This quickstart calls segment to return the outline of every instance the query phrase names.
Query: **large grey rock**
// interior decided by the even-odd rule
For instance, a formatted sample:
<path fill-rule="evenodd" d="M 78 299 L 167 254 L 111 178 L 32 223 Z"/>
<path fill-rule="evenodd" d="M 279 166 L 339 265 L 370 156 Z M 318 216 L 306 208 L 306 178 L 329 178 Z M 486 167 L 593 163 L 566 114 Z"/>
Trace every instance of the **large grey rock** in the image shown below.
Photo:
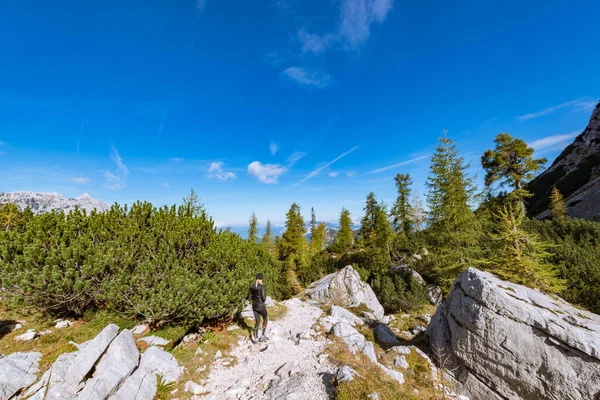
<path fill-rule="evenodd" d="M 20 335 L 16 336 L 14 340 L 17 341 L 30 341 L 37 337 L 38 337 L 38 333 L 34 330 L 36 329 L 29 329 L 27 332 Z"/>
<path fill-rule="evenodd" d="M 350 266 L 347 266 L 339 271 L 326 276 L 320 280 L 311 284 L 305 293 L 312 299 L 324 303 L 339 305 L 345 307 L 357 307 L 364 305 L 373 312 L 377 319 L 381 320 L 384 316 L 384 310 L 370 286 L 366 283 L 362 281 L 357 271 Z"/>
<path fill-rule="evenodd" d="M 405 381 L 404 376 L 401 372 L 392 369 L 380 364 L 378 364 L 381 370 L 387 375 L 391 378 L 398 382 L 400 384 L 404 384 Z"/>
<path fill-rule="evenodd" d="M 355 370 L 350 367 L 346 365 L 343 365 L 343 366 L 339 368 L 336 374 L 336 381 L 338 384 L 344 382 L 349 382 L 359 375 Z"/>
<path fill-rule="evenodd" d="M 439 306 L 441 303 L 443 299 L 443 295 L 442 290 L 439 286 L 435 285 L 427 285 L 426 288 L 427 295 L 429 300 L 432 305 Z"/>
<path fill-rule="evenodd" d="M 366 341 L 365 337 L 359 332 L 347 321 L 343 320 L 334 325 L 332 331 L 334 335 L 340 337 L 342 340 L 348 347 L 351 352 L 355 353 L 359 351 L 363 353 L 374 362 L 377 363 L 376 355 L 374 349 L 373 343 Z"/>
<path fill-rule="evenodd" d="M 171 342 L 170 341 L 160 337 L 156 336 L 147 336 L 139 339 L 137 340 L 143 342 L 150 346 L 164 346 Z"/>
<path fill-rule="evenodd" d="M 125 329 L 114 339 L 96 366 L 93 376 L 87 381 L 84 388 L 78 395 L 77 400 L 88 400 L 105 399 L 112 395 L 138 365 L 140 355 L 133 338 L 131 331 Z"/>
<path fill-rule="evenodd" d="M 374 332 L 375 337 L 378 342 L 385 346 L 398 346 L 401 344 L 394 333 L 391 331 L 387 325 L 380 323 L 375 327 Z"/>
<path fill-rule="evenodd" d="M 35 352 L 23 353 L 25 352 L 19 352 L 4 356 L 0 356 L 0 400 L 5 400 L 9 399 L 15 394 L 21 390 L 28 387 L 34 383 L 39 372 L 38 365 L 41 358 L 41 353 Z"/>
<path fill-rule="evenodd" d="M 157 347 L 152 346 L 145 351 L 141 357 L 139 366 L 132 375 L 129 376 L 114 395 L 109 398 L 113 400 L 140 400 L 153 399 L 156 393 L 157 376 L 166 384 L 177 381 L 183 372 L 183 367 L 179 366 L 177 361 L 172 355 Z"/>
<path fill-rule="evenodd" d="M 359 325 L 364 325 L 364 321 L 360 318 L 351 312 L 340 306 L 333 305 L 330 312 L 330 316 L 338 320 L 345 320 L 349 322 L 352 326 Z"/>
<path fill-rule="evenodd" d="M 270 388 L 264 393 L 272 399 L 291 400 L 297 400 L 305 398 L 306 393 L 310 392 L 310 386 L 305 376 L 301 374 L 297 374 L 287 378 L 279 379 L 272 382 Z"/>
<path fill-rule="evenodd" d="M 503 281 L 488 273 L 469 268 L 456 279 L 448 298 L 437 310 L 427 330 L 434 353 L 449 356 L 445 370 L 455 371 L 454 376 L 458 378 L 457 391 L 472 398 L 501 399 L 600 399 L 600 316 L 575 308 L 559 298 L 549 296 L 537 290 Z"/>

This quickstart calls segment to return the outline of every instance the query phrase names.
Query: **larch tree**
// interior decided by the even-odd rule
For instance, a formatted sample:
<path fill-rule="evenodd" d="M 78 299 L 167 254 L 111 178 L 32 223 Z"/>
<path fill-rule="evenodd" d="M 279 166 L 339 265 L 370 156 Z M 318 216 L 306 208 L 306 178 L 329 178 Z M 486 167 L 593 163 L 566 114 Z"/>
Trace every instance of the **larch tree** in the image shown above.
<path fill-rule="evenodd" d="M 288 269 L 298 270 L 304 268 L 308 262 L 308 245 L 305 236 L 306 232 L 304 220 L 301 214 L 300 206 L 294 202 L 286 215 L 286 229 L 282 236 L 279 244 L 280 248 L 280 258 L 286 262 Z"/>
<path fill-rule="evenodd" d="M 359 232 L 360 239 L 364 242 L 367 243 L 374 238 L 374 234 L 376 217 L 378 205 L 374 192 L 370 192 L 367 196 L 365 207 L 363 209 L 365 213 L 361 221 L 361 226 Z"/>
<path fill-rule="evenodd" d="M 551 210 L 551 214 L 554 219 L 564 219 L 568 218 L 568 213 L 565 205 L 563 196 L 556 186 L 554 186 L 551 193 L 550 198 Z"/>
<path fill-rule="evenodd" d="M 206 214 L 204 206 L 199 197 L 192 187 L 188 196 L 183 198 L 183 202 L 184 210 L 185 214 L 190 217 L 200 217 Z"/>
<path fill-rule="evenodd" d="M 312 255 L 319 253 L 323 248 L 325 242 L 326 236 L 326 227 L 324 223 L 319 224 L 317 223 L 316 214 L 313 207 L 311 209 L 311 217 L 310 228 L 311 236 L 310 247 Z"/>
<path fill-rule="evenodd" d="M 412 232 L 414 224 L 412 206 L 410 202 L 412 180 L 409 174 L 397 174 L 394 179 L 396 184 L 397 192 L 397 198 L 391 210 L 390 214 L 392 219 L 392 223 L 396 233 L 401 234 L 399 233 L 409 234 Z"/>
<path fill-rule="evenodd" d="M 411 204 L 411 219 L 414 224 L 414 228 L 416 231 L 420 231 L 424 229 L 424 225 L 426 220 L 426 213 L 423 201 L 418 193 L 414 193 L 416 194 L 412 197 Z"/>
<path fill-rule="evenodd" d="M 512 137 L 509 133 L 499 133 L 494 140 L 495 144 L 495 148 L 486 150 L 481 159 L 482 166 L 486 172 L 485 181 L 486 187 L 490 188 L 495 182 L 499 182 L 500 187 L 509 186 L 514 189 L 509 198 L 519 202 L 521 208 L 521 212 L 525 215 L 525 204 L 524 199 L 531 196 L 525 188 L 525 184 L 534 177 L 536 172 L 540 170 L 547 160 L 545 158 L 533 159 L 534 148 L 530 147 L 521 139 Z"/>
<path fill-rule="evenodd" d="M 341 252 L 345 252 L 351 249 L 353 245 L 354 239 L 352 228 L 352 223 L 349 210 L 343 208 L 340 215 L 339 228 L 336 237 L 334 241 L 334 246 L 337 251 Z"/>
<path fill-rule="evenodd" d="M 258 239 L 258 225 L 257 218 L 254 212 L 253 212 L 249 220 L 248 239 L 249 241 L 253 243 L 257 243 Z"/>

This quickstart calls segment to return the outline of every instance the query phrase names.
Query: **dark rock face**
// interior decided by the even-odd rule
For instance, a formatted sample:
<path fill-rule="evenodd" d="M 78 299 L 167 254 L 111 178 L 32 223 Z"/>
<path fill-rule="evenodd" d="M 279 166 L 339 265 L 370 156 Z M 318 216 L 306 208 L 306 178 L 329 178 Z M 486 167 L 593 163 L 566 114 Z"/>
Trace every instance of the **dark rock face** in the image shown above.
<path fill-rule="evenodd" d="M 600 162 L 600 102 L 593 112 L 587 127 L 575 140 L 572 144 L 566 147 L 549 168 L 528 184 L 528 188 L 533 193 L 533 197 L 528 201 L 528 208 L 530 215 L 540 218 L 550 217 L 549 206 L 549 198 L 552 188 L 556 185 L 565 198 L 565 202 L 570 216 L 576 218 L 582 218 L 590 220 L 600 220 Z"/>
<path fill-rule="evenodd" d="M 444 366 L 456 379 L 457 391 L 474 399 L 576 399 L 597 400 L 600 395 L 600 315 L 577 309 L 558 297 L 551 297 L 539 291 L 501 280 L 489 273 L 469 268 L 456 279 L 448 297 L 437 310 L 427 330 L 431 346 L 438 359 L 442 358 L 447 361 Z"/>

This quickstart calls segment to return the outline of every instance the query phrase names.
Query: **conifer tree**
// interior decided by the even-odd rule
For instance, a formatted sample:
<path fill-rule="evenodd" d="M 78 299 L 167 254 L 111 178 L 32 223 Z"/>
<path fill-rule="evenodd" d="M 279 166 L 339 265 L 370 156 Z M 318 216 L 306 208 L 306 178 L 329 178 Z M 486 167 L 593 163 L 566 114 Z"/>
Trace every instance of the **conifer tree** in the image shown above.
<path fill-rule="evenodd" d="M 555 185 L 552 190 L 550 198 L 551 206 L 551 214 L 554 219 L 564 219 L 568 218 L 568 215 L 563 196 Z"/>
<path fill-rule="evenodd" d="M 199 197 L 192 187 L 188 196 L 183 198 L 183 203 L 185 214 L 189 217 L 200 217 L 205 215 L 205 210 L 204 206 Z"/>
<path fill-rule="evenodd" d="M 272 229 L 271 225 L 270 220 L 267 220 L 266 229 L 262 239 L 261 243 L 272 255 L 275 248 L 275 241 L 273 237 Z"/>
<path fill-rule="evenodd" d="M 384 250 L 389 254 L 390 246 L 390 240 L 392 236 L 393 231 L 388 219 L 388 215 L 387 208 L 384 202 L 380 202 L 382 203 L 376 205 L 373 230 L 372 243 L 377 247 Z"/>
<path fill-rule="evenodd" d="M 449 285 L 461 271 L 469 265 L 474 257 L 475 245 L 479 237 L 474 225 L 474 215 L 469 205 L 472 200 L 475 189 L 471 178 L 466 174 L 469 166 L 459 154 L 457 147 L 444 131 L 434 154 L 431 159 L 430 174 L 426 184 L 428 188 L 427 199 L 430 211 L 428 215 L 429 223 L 428 235 L 430 244 L 434 247 L 435 265 L 435 273 L 440 284 Z"/>
<path fill-rule="evenodd" d="M 363 242 L 367 243 L 374 238 L 374 232 L 375 226 L 376 216 L 378 205 L 374 192 L 370 192 L 367 196 L 365 207 L 363 209 L 365 213 L 361 221 L 361 226 L 359 232 L 360 237 Z"/>
<path fill-rule="evenodd" d="M 494 215 L 497 220 L 495 232 L 489 234 L 496 247 L 491 262 L 491 270 L 503 279 L 541 289 L 545 291 L 558 292 L 564 288 L 564 281 L 559 278 L 556 270 L 546 260 L 549 255 L 547 245 L 539 239 L 538 235 L 526 232 L 521 226 L 525 216 L 518 205 L 516 211 L 510 202 L 503 206 L 501 210 Z"/>
<path fill-rule="evenodd" d="M 335 239 L 334 244 L 336 251 L 342 252 L 346 252 L 352 247 L 354 239 L 353 240 L 352 222 L 350 217 L 350 213 L 347 209 L 343 208 L 340 215 L 339 228 Z"/>
<path fill-rule="evenodd" d="M 413 211 L 410 200 L 412 180 L 409 174 L 397 174 L 395 178 L 396 186 L 398 194 L 396 201 L 390 213 L 392 218 L 392 223 L 396 233 L 410 234 L 412 232 L 414 223 L 413 216 Z"/>
<path fill-rule="evenodd" d="M 248 240 L 253 243 L 256 243 L 258 239 L 258 225 L 257 218 L 254 212 L 251 215 L 249 222 L 248 236 Z"/>
<path fill-rule="evenodd" d="M 297 270 L 306 267 L 308 260 L 308 245 L 305 236 L 306 232 L 304 220 L 301 214 L 299 205 L 294 202 L 286 215 L 286 229 L 281 238 L 280 243 L 280 258 L 286 262 L 287 268 Z"/>
<path fill-rule="evenodd" d="M 311 232 L 311 238 L 310 247 L 312 255 L 319 253 L 323 248 L 326 237 L 326 226 L 322 223 L 317 225 L 316 215 L 314 209 L 315 208 L 311 208 L 311 220 L 310 224 Z"/>
<path fill-rule="evenodd" d="M 525 190 L 524 185 L 535 176 L 535 172 L 537 172 L 547 160 L 545 158 L 535 159 L 533 157 L 534 149 L 526 144 L 523 140 L 513 137 L 507 133 L 499 133 L 494 140 L 495 144 L 495 150 L 489 149 L 483 154 L 481 161 L 483 167 L 486 171 L 485 182 L 486 187 L 490 188 L 495 182 L 500 181 L 500 187 L 506 186 L 510 186 L 514 189 L 510 196 L 519 201 L 523 214 L 525 210 L 524 198 L 530 197 L 529 192 Z"/>
<path fill-rule="evenodd" d="M 424 224 L 426 219 L 426 214 L 423 202 L 419 194 L 420 193 L 416 193 L 412 198 L 411 211 L 411 219 L 414 223 L 414 227 L 416 231 L 420 231 L 424 228 Z"/>
<path fill-rule="evenodd" d="M 20 224 L 23 220 L 23 216 L 17 205 L 13 203 L 9 202 L 0 206 L 0 229 L 8 231 Z"/>

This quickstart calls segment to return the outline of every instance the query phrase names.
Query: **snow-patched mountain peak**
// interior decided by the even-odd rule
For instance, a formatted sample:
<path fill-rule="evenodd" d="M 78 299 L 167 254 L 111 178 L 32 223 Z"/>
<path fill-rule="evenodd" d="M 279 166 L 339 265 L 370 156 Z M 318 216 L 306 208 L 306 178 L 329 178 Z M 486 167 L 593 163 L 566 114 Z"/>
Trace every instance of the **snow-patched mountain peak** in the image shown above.
<path fill-rule="evenodd" d="M 75 209 L 76 206 L 89 212 L 95 209 L 100 212 L 108 211 L 110 207 L 107 203 L 93 199 L 87 192 L 76 198 L 68 198 L 57 193 L 43 192 L 0 192 L 0 204 L 11 202 L 19 206 L 22 210 L 29 207 L 34 214 L 39 214 L 52 211 L 52 210 L 63 211 L 67 213 Z"/>

